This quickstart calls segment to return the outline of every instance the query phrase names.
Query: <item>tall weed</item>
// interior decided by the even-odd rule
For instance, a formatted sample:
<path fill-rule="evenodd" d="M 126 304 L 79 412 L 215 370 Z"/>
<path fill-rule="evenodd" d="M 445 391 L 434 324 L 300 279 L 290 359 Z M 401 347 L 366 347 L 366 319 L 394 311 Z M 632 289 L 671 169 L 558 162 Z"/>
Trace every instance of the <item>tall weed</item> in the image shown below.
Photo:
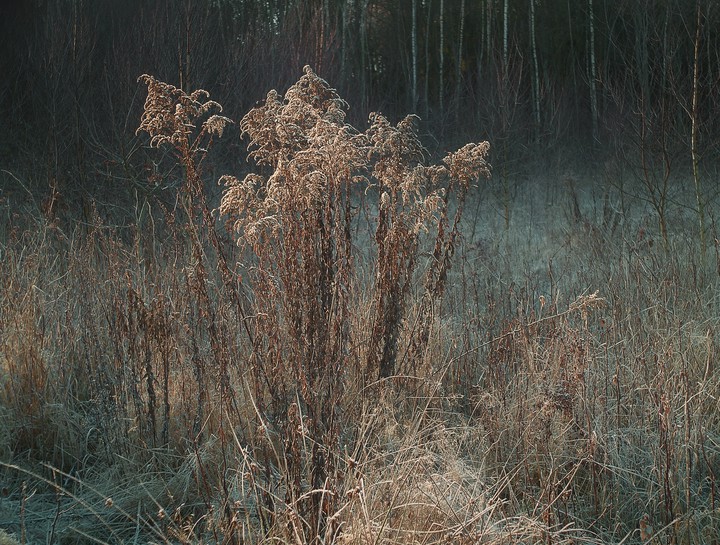
<path fill-rule="evenodd" d="M 421 263 L 420 250 L 426 243 L 431 256 L 425 269 L 423 296 L 406 341 L 405 358 L 414 361 L 423 358 L 434 316 L 434 306 L 442 297 L 457 242 L 464 201 L 472 181 L 489 176 L 488 143 L 470 144 L 446 157 L 443 165 L 426 166 L 426 152 L 417 136 L 412 115 L 393 125 L 380 114 L 373 114 L 370 127 L 364 133 L 345 123 L 346 105 L 328 84 L 307 67 L 303 76 L 281 96 L 274 90 L 241 120 L 240 128 L 250 142 L 250 157 L 267 175 L 252 173 L 241 180 L 229 175 L 221 178 L 226 187 L 219 210 L 235 234 L 244 259 L 248 334 L 251 346 L 246 373 L 253 404 L 266 434 L 284 438 L 280 448 L 270 444 L 275 463 L 284 468 L 284 501 L 290 512 L 289 523 L 295 533 L 311 539 L 332 537 L 337 529 L 336 514 L 339 507 L 341 433 L 352 435 L 352 423 L 343 418 L 341 399 L 354 378 L 364 382 L 392 377 L 398 369 L 398 344 L 410 312 L 409 290 Z M 228 119 L 214 115 L 197 128 L 197 120 L 217 105 L 200 90 L 189 95 L 144 75 L 150 91 L 141 128 L 151 134 L 151 145 L 172 145 L 187 175 L 186 201 L 197 198 L 199 184 L 198 167 L 204 155 L 203 138 L 221 133 Z M 349 324 L 363 323 L 368 311 L 358 304 L 358 295 L 367 284 L 364 269 L 358 266 L 358 246 L 370 245 L 369 260 L 372 277 L 371 318 L 366 330 L 352 331 Z M 364 237 L 358 229 L 360 210 L 369 214 L 372 233 Z"/>

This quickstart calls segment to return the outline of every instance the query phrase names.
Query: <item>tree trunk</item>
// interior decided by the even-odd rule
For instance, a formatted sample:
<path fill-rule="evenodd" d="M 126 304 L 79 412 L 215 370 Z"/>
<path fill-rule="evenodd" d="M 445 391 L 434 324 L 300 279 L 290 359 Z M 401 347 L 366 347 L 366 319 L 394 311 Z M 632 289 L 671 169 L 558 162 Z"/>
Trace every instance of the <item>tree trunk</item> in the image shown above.
<path fill-rule="evenodd" d="M 412 83 L 411 87 L 412 99 L 412 112 L 416 111 L 418 102 L 417 79 L 417 0 L 412 0 L 412 20 L 411 39 L 412 71 Z"/>
<path fill-rule="evenodd" d="M 439 51 L 439 75 L 438 79 L 439 83 L 439 108 L 441 119 L 444 113 L 444 38 L 444 0 L 440 0 L 439 24 L 440 28 Z"/>
<path fill-rule="evenodd" d="M 691 149 L 692 167 L 695 190 L 699 224 L 699 229 L 702 263 L 705 264 L 706 248 L 705 212 L 704 201 L 701 190 L 699 168 L 699 158 L 697 149 L 698 121 L 698 93 L 699 71 L 699 60 L 701 32 L 701 7 L 699 1 L 696 8 L 697 12 L 696 19 L 696 30 L 694 44 L 694 56 L 692 90 L 691 121 Z"/>
<path fill-rule="evenodd" d="M 503 75 L 506 76 L 508 68 L 508 38 L 509 28 L 508 24 L 509 6 L 509 0 L 504 0 L 503 17 Z"/>
<path fill-rule="evenodd" d="M 455 76 L 456 80 L 455 91 L 455 100 L 456 124 L 459 124 L 460 120 L 460 114 L 462 110 L 460 106 L 462 90 L 462 77 L 463 47 L 465 18 L 465 0 L 461 0 L 460 12 L 460 21 L 458 43 L 458 49 L 456 65 L 456 72 Z"/>
<path fill-rule="evenodd" d="M 367 30 L 367 8 L 370 0 L 360 0 L 360 12 L 359 16 L 360 32 L 360 57 L 361 61 L 360 74 L 360 82 L 361 96 L 363 111 L 368 110 L 369 98 L 368 84 L 367 82 L 370 71 L 369 53 L 368 49 Z"/>
<path fill-rule="evenodd" d="M 590 96 L 592 123 L 592 131 L 593 141 L 597 142 L 599 137 L 598 132 L 598 109 L 596 83 L 596 66 L 595 43 L 595 28 L 594 19 L 593 0 L 588 0 L 589 14 L 589 20 L 590 60 L 589 69 Z"/>
<path fill-rule="evenodd" d="M 535 0 L 530 0 L 530 33 L 533 68 L 532 99 L 533 97 L 533 115 L 535 127 L 535 133 L 536 139 L 539 135 L 540 129 L 540 101 L 539 78 L 539 68 L 535 28 Z"/>
<path fill-rule="evenodd" d="M 423 5 L 426 6 L 426 10 L 427 19 L 426 17 L 425 47 L 425 66 L 424 89 L 425 113 L 425 118 L 427 119 L 429 115 L 429 79 L 430 61 L 429 42 L 431 19 L 432 21 L 431 10 L 432 0 L 423 1 Z"/>

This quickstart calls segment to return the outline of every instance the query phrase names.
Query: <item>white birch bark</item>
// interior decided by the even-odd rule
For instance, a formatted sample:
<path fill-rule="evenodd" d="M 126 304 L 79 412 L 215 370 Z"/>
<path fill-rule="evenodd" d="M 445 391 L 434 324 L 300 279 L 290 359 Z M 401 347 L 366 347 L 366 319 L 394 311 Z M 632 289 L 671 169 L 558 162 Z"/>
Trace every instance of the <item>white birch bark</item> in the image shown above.
<path fill-rule="evenodd" d="M 462 73 L 463 45 L 464 36 L 465 14 L 465 0 L 461 0 L 460 15 L 460 22 L 458 44 L 458 53 L 456 74 L 458 87 L 460 86 L 460 80 Z"/>
<path fill-rule="evenodd" d="M 423 0 L 423 5 L 426 9 L 426 18 L 425 47 L 425 66 L 424 89 L 425 111 L 425 118 L 427 118 L 429 114 L 429 78 L 428 76 L 430 68 L 430 63 L 429 40 L 432 16 L 431 18 L 431 10 L 432 0 Z"/>
<path fill-rule="evenodd" d="M 536 39 L 535 10 L 535 0 L 530 0 L 530 29 L 531 45 L 533 64 L 533 83 L 532 87 L 533 103 L 533 113 L 536 130 L 539 130 L 540 124 L 540 101 L 539 78 L 539 69 L 537 48 Z"/>
<path fill-rule="evenodd" d="M 700 182 L 698 144 L 698 128 L 697 124 L 698 118 L 698 103 L 699 71 L 701 28 L 702 21 L 700 3 L 698 2 L 697 7 L 696 30 L 694 44 L 694 54 L 691 111 L 691 151 L 692 167 L 695 190 L 698 215 L 701 252 L 703 263 L 705 259 L 706 245 L 705 209 Z M 690 489 L 688 485 L 686 502 L 689 500 Z"/>
<path fill-rule="evenodd" d="M 594 142 L 598 140 L 598 108 L 596 82 L 597 77 L 596 66 L 595 37 L 594 12 L 593 5 L 593 0 L 588 0 L 589 14 L 590 57 L 590 72 L 589 76 L 590 88 L 590 96 L 592 123 L 592 133 Z"/>
<path fill-rule="evenodd" d="M 508 37 L 509 29 L 508 24 L 509 4 L 509 0 L 504 0 L 503 17 L 503 74 L 506 75 L 508 67 Z"/>
<path fill-rule="evenodd" d="M 417 0 L 412 0 L 412 20 L 411 39 L 412 71 L 412 109 L 414 112 L 417 108 L 418 101 L 417 80 Z"/>
<path fill-rule="evenodd" d="M 440 0 L 440 6 L 439 21 L 440 29 L 439 52 L 439 108 L 441 116 L 442 116 L 444 109 L 443 98 L 444 100 L 444 0 Z"/>

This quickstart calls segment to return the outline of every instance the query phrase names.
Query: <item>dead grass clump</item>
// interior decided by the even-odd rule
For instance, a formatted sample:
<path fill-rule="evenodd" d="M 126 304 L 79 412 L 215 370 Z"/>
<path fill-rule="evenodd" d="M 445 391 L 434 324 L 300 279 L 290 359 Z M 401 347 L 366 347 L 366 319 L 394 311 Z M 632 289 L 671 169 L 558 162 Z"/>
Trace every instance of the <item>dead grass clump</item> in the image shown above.
<path fill-rule="evenodd" d="M 457 299 L 465 346 L 449 374 L 459 382 L 465 375 L 476 421 L 481 425 L 478 443 L 487 445 L 486 475 L 501 487 L 507 513 L 523 513 L 549 526 L 570 524 L 589 530 L 605 543 L 636 539 L 643 513 L 648 515 L 655 542 L 703 543 L 703 533 L 717 516 L 716 478 L 718 465 L 717 378 L 711 371 L 717 347 L 715 300 L 717 276 L 698 267 L 698 248 L 687 239 L 668 253 L 661 245 L 637 244 L 633 224 L 611 236 L 584 232 L 572 244 L 560 240 L 550 260 L 529 243 L 527 252 L 513 253 L 526 233 L 519 229 L 483 251 L 493 258 L 467 262 L 461 287 L 471 297 Z M 585 316 L 575 311 L 563 316 L 573 303 L 563 302 L 562 293 L 587 290 L 587 286 L 600 286 L 605 305 Z M 565 236 L 565 222 L 543 224 L 542 236 L 553 236 L 554 227 Z M 482 267 L 487 273 L 476 277 L 472 267 Z M 528 265 L 532 258 L 539 262 L 537 268 Z M 476 257 L 474 247 L 465 256 Z"/>

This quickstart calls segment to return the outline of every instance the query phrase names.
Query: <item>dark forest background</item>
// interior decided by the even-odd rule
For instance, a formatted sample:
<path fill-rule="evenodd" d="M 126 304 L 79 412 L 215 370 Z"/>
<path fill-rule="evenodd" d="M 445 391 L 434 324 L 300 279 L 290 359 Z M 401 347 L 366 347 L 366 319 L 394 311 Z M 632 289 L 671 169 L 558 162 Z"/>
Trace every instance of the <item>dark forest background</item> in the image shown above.
<path fill-rule="evenodd" d="M 151 191 L 165 171 L 144 152 L 145 141 L 135 135 L 146 93 L 137 76 L 147 73 L 189 91 L 202 88 L 225 107 L 225 114 L 237 121 L 272 88 L 282 92 L 300 76 L 306 63 L 331 84 L 350 105 L 349 122 L 364 129 L 369 111 L 381 111 L 393 119 L 417 112 L 428 149 L 439 154 L 461 141 L 489 139 L 495 172 L 507 173 L 538 166 L 601 165 L 618 158 L 644 173 L 692 175 L 692 167 L 707 168 L 717 160 L 720 130 L 720 5 L 711 0 L 306 0 L 29 0 L 4 4 L 1 18 L 0 161 L 5 195 L 54 191 L 68 202 L 91 199 L 109 203 L 140 190 Z M 245 146 L 233 132 L 212 160 L 242 168 Z"/>

